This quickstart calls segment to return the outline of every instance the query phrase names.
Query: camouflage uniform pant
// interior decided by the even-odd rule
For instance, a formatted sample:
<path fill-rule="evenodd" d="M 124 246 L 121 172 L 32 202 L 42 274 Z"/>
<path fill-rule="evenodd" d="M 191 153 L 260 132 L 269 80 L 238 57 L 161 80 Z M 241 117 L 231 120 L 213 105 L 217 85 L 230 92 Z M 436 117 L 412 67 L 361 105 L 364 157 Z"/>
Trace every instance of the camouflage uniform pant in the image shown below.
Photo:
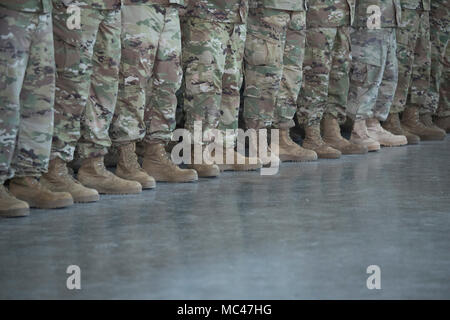
<path fill-rule="evenodd" d="M 185 76 L 183 92 L 184 92 L 184 107 L 186 114 L 186 129 L 193 131 L 194 121 L 202 121 L 204 130 L 218 129 L 222 131 L 238 128 L 238 117 L 240 101 L 240 89 L 242 85 L 242 67 L 246 35 L 246 25 L 242 24 L 223 23 L 192 18 L 182 18 L 183 67 Z M 228 144 L 234 144 L 235 136 L 230 136 L 230 140 L 224 142 Z"/>
<path fill-rule="evenodd" d="M 28 13 L 13 11 L 0 7 L 0 152 L 0 184 L 14 176 L 39 176 L 47 170 L 50 152 L 53 128 L 53 107 L 55 87 L 55 73 L 51 14 Z"/>
<path fill-rule="evenodd" d="M 348 115 L 355 119 L 363 119 L 376 118 L 381 121 L 385 121 L 389 114 L 395 93 L 398 79 L 398 66 L 396 52 L 396 30 L 393 28 L 384 28 L 376 30 L 362 29 L 352 30 L 351 35 L 353 60 L 350 75 L 350 85 L 348 101 Z"/>
<path fill-rule="evenodd" d="M 438 109 L 438 116 L 443 117 L 450 116 L 450 48 L 449 44 L 450 34 L 450 26 L 448 25 L 446 20 L 441 20 L 430 18 L 431 32 L 431 70 L 430 93 L 429 109 L 434 110 Z"/>
<path fill-rule="evenodd" d="M 117 98 L 119 65 L 120 61 L 120 41 L 121 27 L 120 10 L 102 10 L 86 8 L 81 8 L 81 29 L 68 30 L 66 23 L 68 16 L 65 5 L 54 5 L 53 18 L 55 42 L 55 58 L 57 70 L 55 105 L 55 129 L 52 148 L 52 158 L 59 157 L 68 162 L 74 158 L 75 146 L 81 158 L 87 158 L 106 154 L 111 142 L 109 136 L 109 127 L 113 116 Z"/>
<path fill-rule="evenodd" d="M 181 35 L 178 8 L 155 5 L 133 5 L 122 7 L 122 58 L 121 62 L 118 101 L 110 131 L 112 140 L 114 144 L 126 143 L 132 141 L 142 140 L 145 136 L 146 140 L 155 140 L 170 141 L 175 125 L 175 113 L 177 104 L 176 93 L 180 87 L 182 79 L 181 56 Z"/>
<path fill-rule="evenodd" d="M 349 73 L 351 60 L 349 27 L 339 27 L 337 28 L 311 28 L 306 30 L 306 48 L 303 69 L 304 76 L 302 89 L 299 96 L 297 116 L 300 124 L 306 126 L 319 124 L 325 112 L 334 115 L 341 122 L 345 120 L 349 82 Z"/>
<path fill-rule="evenodd" d="M 397 29 L 397 53 L 399 69 L 399 78 L 391 113 L 399 113 L 403 111 L 406 105 L 414 105 L 420 107 L 420 114 L 432 112 L 426 108 L 430 78 L 430 71 L 431 57 L 429 19 L 429 12 L 425 11 L 408 9 L 402 9 L 402 19 L 405 24 L 405 27 Z"/>
<path fill-rule="evenodd" d="M 440 117 L 450 117 L 450 46 L 447 44 L 444 61 L 444 69 L 441 78 L 440 92 L 439 103 L 437 114 Z"/>
<path fill-rule="evenodd" d="M 248 31 L 245 48 L 245 79 L 244 102 L 244 116 L 247 127 L 257 129 L 273 125 L 280 128 L 289 128 L 295 125 L 293 120 L 297 107 L 297 99 L 301 87 L 303 72 L 302 68 L 306 38 L 305 34 L 306 16 L 305 12 L 286 11 L 260 8 L 250 10 L 248 24 Z"/>

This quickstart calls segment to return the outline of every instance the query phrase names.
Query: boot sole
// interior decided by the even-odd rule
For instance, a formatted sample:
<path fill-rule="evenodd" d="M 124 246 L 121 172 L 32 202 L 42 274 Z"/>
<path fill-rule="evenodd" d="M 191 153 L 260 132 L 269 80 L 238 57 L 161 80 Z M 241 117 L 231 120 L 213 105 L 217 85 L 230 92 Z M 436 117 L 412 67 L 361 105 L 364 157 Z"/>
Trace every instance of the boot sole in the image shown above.
<path fill-rule="evenodd" d="M 241 171 L 245 172 L 252 171 L 256 171 L 262 168 L 260 166 L 251 168 L 244 169 L 242 168 L 228 167 L 222 168 L 219 166 L 221 172 L 228 171 L 234 171 L 238 172 Z"/>
<path fill-rule="evenodd" d="M 318 156 L 319 159 L 325 159 L 336 160 L 341 158 L 341 156 L 328 156 L 324 155 L 326 156 Z"/>
<path fill-rule="evenodd" d="M 441 141 L 445 140 L 446 137 L 445 136 L 443 137 L 432 137 L 424 136 L 420 136 L 421 141 Z"/>
<path fill-rule="evenodd" d="M 422 140 L 416 140 L 418 141 L 414 140 L 412 141 L 408 140 L 408 145 L 416 145 L 420 144 L 420 141 Z"/>
<path fill-rule="evenodd" d="M 142 184 L 141 182 L 142 189 L 145 190 L 151 190 L 156 188 L 156 183 Z"/>
<path fill-rule="evenodd" d="M 189 180 L 173 180 L 161 179 L 157 179 L 155 178 L 157 182 L 166 183 L 190 183 L 197 182 L 198 180 L 198 178 Z"/>
<path fill-rule="evenodd" d="M 74 203 L 87 203 L 98 202 L 100 199 L 99 195 L 87 196 L 83 197 L 73 198 L 74 199 Z"/>
<path fill-rule="evenodd" d="M 289 158 L 285 158 L 281 156 L 280 159 L 281 162 L 300 162 L 298 163 L 305 162 L 313 162 L 319 160 L 317 159 L 297 159 Z"/>
<path fill-rule="evenodd" d="M 380 144 L 382 148 L 383 147 L 390 148 L 401 147 L 405 146 L 409 143 L 404 143 L 406 144 Z"/>
<path fill-rule="evenodd" d="M 47 205 L 41 205 L 37 203 L 29 202 L 25 200 L 23 200 L 29 203 L 30 208 L 45 209 L 58 209 L 68 207 L 73 205 L 74 203 L 73 199 L 64 199 L 56 201 L 55 201 Z"/>
<path fill-rule="evenodd" d="M 6 211 L 0 211 L 0 217 L 8 218 L 12 218 L 25 217 L 30 215 L 30 211 L 29 208 L 21 208 L 19 209 L 14 209 Z"/>
<path fill-rule="evenodd" d="M 358 152 L 359 153 L 353 152 L 346 152 L 344 153 L 343 151 L 342 155 L 347 155 L 345 156 L 352 155 L 363 155 L 367 154 L 367 152 L 370 152 L 368 151 L 366 152 Z"/>
<path fill-rule="evenodd" d="M 192 177 L 187 179 L 176 179 L 158 176 L 158 175 L 153 173 L 153 174 L 147 171 L 146 171 L 150 176 L 154 178 L 156 182 L 171 183 L 190 183 L 198 181 L 198 176 L 196 171 L 195 170 L 195 175 L 192 175 Z"/>
<path fill-rule="evenodd" d="M 381 147 L 386 148 L 394 148 L 403 147 L 407 145 L 408 144 L 404 144 L 400 145 L 381 145 Z"/>
<path fill-rule="evenodd" d="M 138 194 L 142 193 L 142 189 L 138 190 L 126 191 L 115 191 L 105 190 L 101 190 L 95 189 L 97 190 L 99 194 L 106 195 L 123 195 Z"/>

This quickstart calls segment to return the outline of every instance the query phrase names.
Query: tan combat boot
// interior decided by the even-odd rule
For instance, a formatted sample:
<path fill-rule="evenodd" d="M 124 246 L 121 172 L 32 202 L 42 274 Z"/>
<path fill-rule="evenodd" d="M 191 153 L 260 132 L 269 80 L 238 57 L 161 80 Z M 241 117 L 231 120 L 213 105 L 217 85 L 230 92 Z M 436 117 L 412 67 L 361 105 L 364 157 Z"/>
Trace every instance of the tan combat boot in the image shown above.
<path fill-rule="evenodd" d="M 69 174 L 66 162 L 58 157 L 50 161 L 48 172 L 42 176 L 40 180 L 41 184 L 51 191 L 56 192 L 61 191 L 70 193 L 72 197 L 74 202 L 80 203 L 84 203 L 95 202 L 99 200 L 99 195 L 96 189 L 90 189 L 85 187 L 79 182 L 70 174 Z"/>
<path fill-rule="evenodd" d="M 368 151 L 367 147 L 363 145 L 353 143 L 342 137 L 340 128 L 339 124 L 337 120 L 333 115 L 325 114 L 321 124 L 321 128 L 323 133 L 323 141 L 328 145 L 339 151 L 344 155 L 361 154 L 366 154 Z"/>
<path fill-rule="evenodd" d="M 225 148 L 223 151 L 223 158 L 221 164 L 217 163 L 216 164 L 219 168 L 221 172 L 226 171 L 254 171 L 262 168 L 262 161 L 258 158 L 250 158 L 243 155 L 237 152 L 232 148 Z M 233 159 L 232 163 L 228 163 L 226 157 L 227 152 L 233 155 Z"/>
<path fill-rule="evenodd" d="M 176 183 L 189 182 L 193 182 L 198 180 L 198 176 L 196 171 L 191 169 L 182 169 L 175 165 L 169 157 L 165 149 L 165 144 L 161 141 L 155 141 L 151 143 L 146 143 L 143 161 L 143 168 L 147 173 L 155 178 L 159 182 L 172 182 Z"/>
<path fill-rule="evenodd" d="M 442 130 L 437 130 L 430 128 L 426 126 L 420 121 L 419 114 L 419 108 L 414 106 L 408 106 L 403 113 L 402 121 L 402 125 L 404 129 L 415 135 L 419 136 L 421 140 L 425 141 L 436 140 L 441 140 L 445 138 L 445 134 L 442 134 Z"/>
<path fill-rule="evenodd" d="M 305 127 L 305 138 L 303 142 L 303 147 L 306 149 L 312 150 L 316 152 L 319 158 L 328 159 L 336 159 L 340 158 L 342 154 L 340 151 L 333 148 L 326 144 L 322 139 L 320 132 L 320 125 L 313 125 Z"/>
<path fill-rule="evenodd" d="M 372 118 L 366 120 L 367 130 L 369 137 L 379 142 L 381 146 L 388 147 L 395 147 L 407 145 L 408 143 L 406 136 L 402 135 L 395 135 L 388 131 L 382 128 L 378 119 Z"/>
<path fill-rule="evenodd" d="M 318 159 L 317 152 L 303 148 L 296 143 L 292 140 L 289 133 L 289 129 L 279 129 L 280 134 L 279 139 L 279 157 L 282 162 L 298 162 L 315 161 Z"/>
<path fill-rule="evenodd" d="M 153 189 L 156 187 L 156 183 L 155 179 L 146 172 L 146 170 L 142 169 L 138 161 L 138 157 L 136 153 L 136 146 L 134 142 L 118 146 L 118 161 L 115 173 L 115 175 L 123 179 L 131 181 L 136 181 L 140 183 L 143 189 Z"/>
<path fill-rule="evenodd" d="M 383 124 L 383 128 L 391 133 L 395 135 L 401 135 L 406 136 L 408 143 L 408 144 L 413 145 L 418 144 L 420 141 L 420 137 L 411 133 L 403 128 L 400 121 L 399 114 L 397 113 L 391 113 Z"/>
<path fill-rule="evenodd" d="M 265 144 L 266 150 L 265 154 L 261 154 L 260 150 L 262 150 L 262 145 L 260 144 L 259 137 L 259 133 L 257 129 L 256 131 L 256 135 L 251 135 L 249 138 L 249 154 L 258 157 L 263 167 L 268 167 L 272 166 L 272 161 L 275 165 L 275 166 L 279 165 L 280 161 L 279 156 L 274 153 L 276 152 L 272 152 L 270 145 L 269 147 L 266 139 Z M 264 141 L 260 141 L 263 142 L 264 144 Z"/>
<path fill-rule="evenodd" d="M 448 117 L 439 117 L 435 120 L 435 124 L 440 128 L 448 133 L 450 132 L 450 116 L 446 116 Z"/>
<path fill-rule="evenodd" d="M 202 155 L 201 164 L 195 164 L 194 161 L 194 148 L 192 148 L 191 157 L 191 163 L 186 166 L 189 166 L 187 167 L 196 171 L 198 175 L 198 177 L 211 178 L 219 177 L 220 175 L 220 169 L 217 165 L 213 164 L 208 164 L 204 162 L 203 157 L 203 151 L 205 150 L 206 146 L 202 146 Z"/>
<path fill-rule="evenodd" d="M 140 183 L 136 181 L 131 181 L 123 179 L 115 175 L 104 167 L 104 161 L 102 156 L 86 159 L 84 160 L 81 167 L 78 172 L 78 180 L 87 187 L 95 189 L 101 194 L 137 194 L 142 192 L 142 187 Z"/>
<path fill-rule="evenodd" d="M 18 199 L 13 196 L 2 183 L 0 186 L 0 216 L 5 217 L 23 217 L 29 215 L 29 206 L 27 202 Z"/>
<path fill-rule="evenodd" d="M 354 122 L 353 130 L 352 131 L 350 140 L 352 143 L 361 145 L 367 148 L 369 152 L 373 152 L 378 151 L 381 149 L 380 143 L 370 137 L 369 136 L 366 124 L 366 120 L 362 119 L 359 119 Z"/>
<path fill-rule="evenodd" d="M 36 177 L 16 177 L 11 180 L 9 187 L 11 193 L 17 198 L 21 200 L 26 201 L 31 208 L 49 209 L 53 209 L 67 207 L 73 205 L 73 199 L 69 192 L 54 192 L 48 189 L 40 183 Z"/>
<path fill-rule="evenodd" d="M 437 137 L 440 133 L 440 139 L 438 140 L 442 140 L 445 139 L 446 135 L 446 131 L 442 129 L 435 124 L 432 119 L 432 115 L 430 114 L 423 114 L 425 115 L 420 115 L 420 120 L 426 127 L 430 129 L 435 130 Z"/>

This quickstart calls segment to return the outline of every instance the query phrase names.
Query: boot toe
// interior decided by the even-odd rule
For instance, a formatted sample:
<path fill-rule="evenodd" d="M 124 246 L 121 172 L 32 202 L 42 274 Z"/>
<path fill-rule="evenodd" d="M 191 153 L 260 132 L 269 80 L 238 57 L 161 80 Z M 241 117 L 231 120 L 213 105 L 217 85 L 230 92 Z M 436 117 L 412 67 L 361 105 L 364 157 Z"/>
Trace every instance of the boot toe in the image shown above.
<path fill-rule="evenodd" d="M 220 168 L 216 165 L 199 165 L 192 168 L 196 170 L 199 177 L 206 178 L 214 178 L 219 176 L 220 174 Z"/>
<path fill-rule="evenodd" d="M 46 201 L 39 201 L 39 203 L 36 203 L 35 207 L 43 209 L 55 209 L 67 207 L 71 206 L 74 202 L 72 197 L 70 193 L 66 192 L 52 192 L 51 198 Z"/>
<path fill-rule="evenodd" d="M 349 144 L 349 145 L 345 147 L 340 150 L 341 151 L 343 155 L 357 155 L 364 154 L 368 153 L 368 148 L 365 146 L 353 144 Z"/>
<path fill-rule="evenodd" d="M 130 181 L 124 180 L 120 187 L 115 190 L 116 194 L 138 194 L 142 192 L 142 184 L 136 181 Z"/>
<path fill-rule="evenodd" d="M 316 154 L 317 153 L 319 158 L 326 159 L 339 159 L 342 155 L 343 154 L 339 151 L 335 149 L 328 147 L 320 150 L 316 150 Z"/>
<path fill-rule="evenodd" d="M 152 189 L 156 188 L 156 180 L 151 176 L 149 176 L 144 179 L 141 179 L 138 181 L 141 185 L 142 189 Z"/>
<path fill-rule="evenodd" d="M 419 136 L 410 134 L 408 134 L 407 136 L 406 134 L 407 141 L 409 145 L 415 145 L 419 144 L 421 140 Z"/>
<path fill-rule="evenodd" d="M 71 193 L 73 198 L 74 203 L 87 203 L 96 202 L 100 200 L 100 197 L 98 191 L 94 189 L 83 187 L 83 189 L 78 192 Z"/>
<path fill-rule="evenodd" d="M 14 217 L 22 217 L 29 216 L 29 212 L 30 212 L 28 203 L 24 201 L 17 200 L 16 203 L 10 205 L 6 208 L 1 209 L 0 212 L 0 216 L 5 217 L 13 218 Z"/>
<path fill-rule="evenodd" d="M 197 171 L 196 171 L 192 169 L 186 169 L 182 171 L 184 172 L 183 173 L 182 178 L 180 182 L 191 182 L 198 181 L 198 175 Z"/>

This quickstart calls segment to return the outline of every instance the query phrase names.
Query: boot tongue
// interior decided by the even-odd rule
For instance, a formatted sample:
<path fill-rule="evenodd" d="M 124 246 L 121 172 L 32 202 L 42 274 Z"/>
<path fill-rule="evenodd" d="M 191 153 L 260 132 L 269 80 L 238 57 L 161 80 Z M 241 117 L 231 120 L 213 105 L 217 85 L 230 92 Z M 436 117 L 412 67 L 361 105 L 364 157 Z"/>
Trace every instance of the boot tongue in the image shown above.
<path fill-rule="evenodd" d="M 0 184 L 0 198 L 3 198 L 9 196 L 9 192 L 7 188 L 2 184 L 1 186 Z"/>
<path fill-rule="evenodd" d="M 431 126 L 433 125 L 431 117 L 431 115 L 425 115 L 421 117 L 421 121 L 427 126 Z"/>

